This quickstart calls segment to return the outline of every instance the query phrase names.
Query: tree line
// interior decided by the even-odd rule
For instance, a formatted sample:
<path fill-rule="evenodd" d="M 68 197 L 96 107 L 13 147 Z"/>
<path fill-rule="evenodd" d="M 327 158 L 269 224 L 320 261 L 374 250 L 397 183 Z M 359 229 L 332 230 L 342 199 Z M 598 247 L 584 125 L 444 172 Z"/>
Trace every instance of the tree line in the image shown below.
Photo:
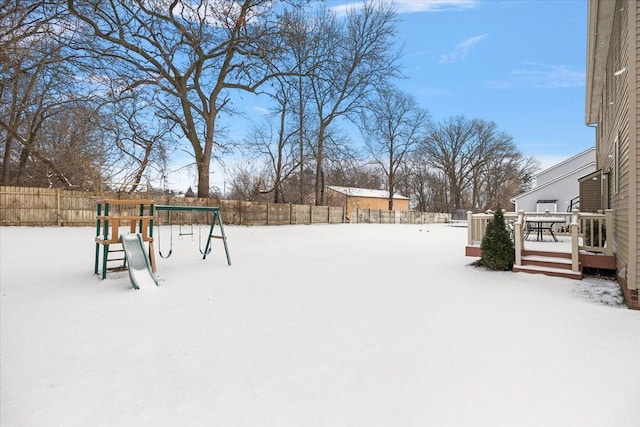
<path fill-rule="evenodd" d="M 170 173 L 170 160 L 180 152 L 188 152 L 197 176 L 197 197 L 213 196 L 281 203 L 325 203 L 326 184 L 389 190 L 389 209 L 393 209 L 393 193 L 408 195 L 419 210 L 448 212 L 457 208 L 509 206 L 509 198 L 527 188 L 538 163 L 522 155 L 511 137 L 491 121 L 455 116 L 436 123 L 416 99 L 394 85 L 402 76 L 396 14 L 392 2 L 369 1 L 340 15 L 315 0 L 207 0 L 185 1 L 111 0 L 26 0 L 18 2 L 3 0 L 0 16 L 0 96 L 1 184 L 95 190 L 105 182 L 131 182 L 128 191 L 136 191 L 136 184 L 163 182 Z M 242 142 L 229 137 L 229 129 L 242 123 L 241 99 L 269 99 L 270 109 L 264 120 L 247 127 Z M 210 185 L 211 172 L 224 166 L 230 187 L 223 191 Z M 365 143 L 354 141 L 345 128 L 357 129 Z M 234 165 L 224 165 L 224 157 L 233 155 L 243 160 Z"/>

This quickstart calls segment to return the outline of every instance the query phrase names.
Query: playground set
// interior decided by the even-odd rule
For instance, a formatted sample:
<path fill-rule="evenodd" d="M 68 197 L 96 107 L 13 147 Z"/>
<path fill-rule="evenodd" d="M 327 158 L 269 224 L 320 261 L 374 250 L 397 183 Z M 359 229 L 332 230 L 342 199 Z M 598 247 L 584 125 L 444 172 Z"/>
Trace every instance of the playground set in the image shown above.
<path fill-rule="evenodd" d="M 172 255 L 173 237 L 173 219 L 172 212 L 178 212 L 178 236 L 194 236 L 193 218 L 195 214 L 210 216 L 211 220 L 205 240 L 205 245 L 202 249 L 202 231 L 199 225 L 199 249 L 204 261 L 212 249 L 211 239 L 217 238 L 223 241 L 228 265 L 232 265 L 219 207 L 195 206 L 155 205 L 153 200 L 142 199 L 136 200 L 104 199 L 97 202 L 94 273 L 105 279 L 108 271 L 128 271 L 132 287 L 136 289 L 159 284 L 155 275 L 156 267 L 154 244 L 154 226 L 160 218 L 160 212 L 166 212 L 167 222 L 170 226 L 169 252 L 163 255 L 158 240 L 158 250 L 160 257 L 167 258 Z M 190 225 L 186 226 L 182 217 L 189 212 L 191 217 Z M 217 222 L 220 230 L 219 236 L 213 234 Z"/>

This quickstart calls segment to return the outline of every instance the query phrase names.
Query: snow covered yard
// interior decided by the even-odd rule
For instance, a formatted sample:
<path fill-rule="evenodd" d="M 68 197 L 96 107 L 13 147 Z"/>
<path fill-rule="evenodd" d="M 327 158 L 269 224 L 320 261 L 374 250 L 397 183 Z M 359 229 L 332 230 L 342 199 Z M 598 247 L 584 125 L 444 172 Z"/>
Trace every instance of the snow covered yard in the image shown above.
<path fill-rule="evenodd" d="M 327 426 L 640 426 L 640 313 L 616 305 L 617 288 L 607 281 L 588 279 L 581 282 L 519 273 L 489 272 L 471 266 L 472 259 L 464 256 L 466 228 L 437 225 L 359 225 L 225 227 L 233 265 L 227 266 L 221 241 L 213 240 L 214 252 L 203 261 L 198 251 L 198 238 L 174 239 L 173 255 L 168 259 L 157 258 L 160 288 L 132 290 L 126 273 L 110 273 L 103 282 L 93 274 L 95 228 L 0 228 L 1 341 L 0 424 L 4 427 L 41 426 Z M 162 229 L 163 252 L 168 248 L 168 229 Z"/>

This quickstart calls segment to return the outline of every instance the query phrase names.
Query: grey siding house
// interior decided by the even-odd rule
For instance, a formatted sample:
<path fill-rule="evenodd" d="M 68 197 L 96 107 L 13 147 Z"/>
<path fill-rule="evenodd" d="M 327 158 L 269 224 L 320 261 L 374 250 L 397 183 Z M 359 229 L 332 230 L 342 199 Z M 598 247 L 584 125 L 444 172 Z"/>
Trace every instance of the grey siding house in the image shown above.
<path fill-rule="evenodd" d="M 518 195 L 511 199 L 515 206 L 515 211 L 536 212 L 543 212 L 547 209 L 551 212 L 568 212 L 574 208 L 580 193 L 579 180 L 582 177 L 595 171 L 595 148 L 591 148 L 536 174 L 532 188 L 526 192 Z"/>
<path fill-rule="evenodd" d="M 601 208 L 612 208 L 616 212 L 613 230 L 606 230 L 607 236 L 611 232 L 614 239 L 613 247 L 616 258 L 617 279 L 623 288 L 628 306 L 640 310 L 638 293 L 640 284 L 640 152 L 637 146 L 640 130 L 640 102 L 638 97 L 640 58 L 640 2 L 633 0 L 590 0 L 588 7 L 587 85 L 586 90 L 586 124 L 596 128 L 596 175 L 607 183 L 600 196 Z"/>

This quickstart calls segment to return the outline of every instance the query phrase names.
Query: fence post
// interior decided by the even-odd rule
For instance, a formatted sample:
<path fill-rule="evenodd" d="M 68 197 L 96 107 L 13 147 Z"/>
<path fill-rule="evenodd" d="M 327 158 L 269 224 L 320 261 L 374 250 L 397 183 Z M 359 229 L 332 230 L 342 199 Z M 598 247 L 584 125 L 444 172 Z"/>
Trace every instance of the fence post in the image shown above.
<path fill-rule="evenodd" d="M 57 225 L 60 226 L 62 225 L 61 210 L 61 205 L 60 207 L 61 201 L 61 193 L 59 188 L 57 188 L 56 191 L 56 211 Z"/>

